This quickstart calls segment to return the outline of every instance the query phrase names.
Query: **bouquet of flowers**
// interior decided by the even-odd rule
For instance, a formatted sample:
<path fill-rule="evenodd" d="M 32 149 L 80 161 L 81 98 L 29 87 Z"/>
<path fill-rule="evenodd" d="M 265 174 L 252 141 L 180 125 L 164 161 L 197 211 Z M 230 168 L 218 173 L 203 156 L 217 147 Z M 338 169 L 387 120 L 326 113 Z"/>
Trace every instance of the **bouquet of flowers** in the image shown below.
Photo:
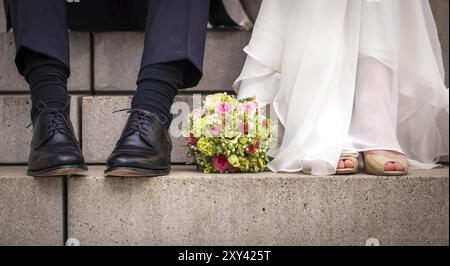
<path fill-rule="evenodd" d="M 219 93 L 207 96 L 203 103 L 202 108 L 195 109 L 188 115 L 189 123 L 189 128 L 185 128 L 182 135 L 187 138 L 189 156 L 193 158 L 193 162 L 206 173 L 230 173 L 243 172 L 252 173 L 264 171 L 269 159 L 266 153 L 272 147 L 276 140 L 275 128 L 269 119 L 262 114 L 254 97 L 238 101 L 236 98 L 225 93 Z"/>

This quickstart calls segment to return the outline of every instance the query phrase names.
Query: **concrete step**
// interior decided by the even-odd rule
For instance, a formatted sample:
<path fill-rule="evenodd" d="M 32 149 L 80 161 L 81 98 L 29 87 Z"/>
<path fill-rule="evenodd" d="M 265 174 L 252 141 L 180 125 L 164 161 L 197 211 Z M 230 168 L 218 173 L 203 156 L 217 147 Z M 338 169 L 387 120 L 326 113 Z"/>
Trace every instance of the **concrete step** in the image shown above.
<path fill-rule="evenodd" d="M 76 134 L 82 145 L 83 152 L 88 163 L 104 163 L 112 150 L 122 131 L 128 116 L 127 112 L 113 113 L 114 111 L 130 107 L 131 101 L 131 96 L 81 96 L 73 95 L 71 101 L 71 118 Z M 0 129 L 0 144 L 3 148 L 0 151 L 0 164 L 23 164 L 27 163 L 29 151 L 29 146 L 32 135 L 32 128 L 25 128 L 30 122 L 29 112 L 31 107 L 29 96 L 23 95 L 0 95 Z M 188 123 L 185 114 L 192 110 L 194 94 L 178 95 L 172 107 L 174 118 L 171 129 L 173 145 L 172 158 L 172 162 L 177 163 L 184 163 L 190 161 L 187 155 L 186 142 L 181 136 L 182 123 Z M 197 106 L 200 104 L 201 96 L 197 94 Z"/>
<path fill-rule="evenodd" d="M 68 224 L 69 236 L 78 239 L 82 245 L 365 245 L 367 238 L 377 238 L 382 245 L 449 245 L 448 191 L 449 179 L 448 168 L 428 171 L 414 171 L 407 177 L 380 177 L 364 175 L 314 177 L 295 173 L 279 174 L 268 172 L 257 174 L 203 174 L 191 167 L 181 166 L 175 168 L 170 176 L 154 178 L 103 178 L 103 167 L 92 167 L 88 176 L 80 178 L 68 178 Z"/>
<path fill-rule="evenodd" d="M 0 33 L 5 32 L 6 30 L 6 22 L 4 10 L 4 2 L 2 1 L 0 1 Z"/>
<path fill-rule="evenodd" d="M 91 69 L 90 42 L 90 37 L 88 33 L 80 33 L 73 32 L 69 33 L 71 52 L 70 51 L 71 65 L 71 75 L 68 82 L 68 89 L 72 92 L 90 92 Z M 17 71 L 16 66 L 14 62 L 15 58 L 15 47 L 13 33 L 4 33 L 0 32 L 0 93 L 11 92 L 28 92 L 29 89 L 27 84 Z"/>
<path fill-rule="evenodd" d="M 0 166 L 0 246 L 9 245 L 51 245 L 60 246 L 64 244 L 63 229 L 64 214 L 63 199 L 63 182 L 62 178 L 33 178 L 26 175 L 26 166 Z"/>
<path fill-rule="evenodd" d="M 243 2 L 240 0 L 229 0 L 225 1 L 221 1 L 224 5 L 226 11 L 232 20 L 238 24 L 244 29 L 248 30 L 252 29 L 255 20 L 252 19 L 252 15 L 250 11 L 257 9 L 259 9 L 261 2 L 259 1 L 253 1 L 252 5 L 244 6 Z"/>
<path fill-rule="evenodd" d="M 447 88 L 449 85 L 449 0 L 429 0 L 437 26 L 438 31 L 442 49 L 444 64 L 446 75 L 446 82 Z"/>
<path fill-rule="evenodd" d="M 258 15 L 262 0 L 240 0 L 240 1 L 243 6 L 244 10 L 245 10 L 252 21 L 256 21 L 257 15 Z"/>
<path fill-rule="evenodd" d="M 73 95 L 71 102 L 71 117 L 76 134 L 81 143 L 85 158 L 88 163 L 105 163 L 106 159 L 114 148 L 128 117 L 127 112 L 112 113 L 121 109 L 129 108 L 131 103 L 131 96 L 89 96 Z M 32 128 L 25 128 L 30 122 L 29 114 L 30 104 L 30 97 L 23 95 L 0 95 L 0 129 L 0 145 L 4 148 L 0 149 L 0 164 L 26 164 L 28 159 L 29 145 L 32 135 Z M 181 94 L 176 97 L 171 109 L 174 117 L 170 130 L 173 144 L 172 163 L 185 163 L 191 161 L 187 156 L 186 140 L 181 135 L 181 130 L 187 122 L 187 114 L 192 110 L 194 106 L 199 107 L 202 99 L 208 94 Z M 448 156 L 441 161 L 448 162 Z"/>
<path fill-rule="evenodd" d="M 108 32 L 108 33 L 95 33 L 94 57 L 94 87 L 97 92 L 101 93 L 134 92 L 142 53 L 144 38 L 144 34 L 136 32 Z M 231 86 L 233 82 L 239 75 L 245 60 L 245 53 L 241 50 L 248 44 L 251 33 L 243 31 L 211 31 L 207 33 L 206 51 L 204 65 L 204 76 L 199 85 L 188 90 L 195 91 L 221 91 L 226 90 L 231 91 Z M 68 85 L 70 92 L 91 92 L 91 74 L 90 49 L 89 45 L 90 37 L 88 33 L 80 33 L 70 32 L 71 46 L 71 68 L 72 72 Z M 24 80 L 18 73 L 14 64 L 15 48 L 12 33 L 0 33 L 0 77 L 0 93 L 9 92 L 28 92 L 28 86 Z"/>
<path fill-rule="evenodd" d="M 26 163 L 28 159 L 29 147 L 32 135 L 32 127 L 26 128 L 30 123 L 30 114 L 31 102 L 29 96 L 23 95 L 0 95 L 0 148 L 0 164 L 15 164 Z M 71 119 L 73 123 L 75 132 L 78 138 L 80 137 L 79 126 L 79 97 L 74 94 L 71 98 Z"/>
<path fill-rule="evenodd" d="M 99 96 L 91 97 L 87 96 L 82 98 L 82 122 L 81 126 L 82 130 L 82 147 L 85 158 L 88 163 L 104 163 L 111 152 L 114 148 L 128 117 L 127 112 L 117 113 L 113 113 L 114 111 L 130 107 L 132 96 Z M 183 163 L 191 161 L 187 156 L 186 140 L 181 136 L 182 122 L 187 123 L 187 115 L 192 109 L 194 102 L 194 97 L 192 93 L 185 95 L 178 95 L 175 99 L 172 108 L 172 112 L 174 116 L 170 131 L 172 138 L 173 145 L 172 158 L 172 163 Z M 197 102 L 196 106 L 199 106 L 201 100 L 200 95 L 196 95 Z"/>
<path fill-rule="evenodd" d="M 144 34 L 135 32 L 110 32 L 106 33 L 96 33 L 94 38 L 95 42 L 95 57 L 94 61 L 95 77 L 95 90 L 99 92 L 121 92 L 126 91 L 130 92 L 135 90 L 135 85 L 141 59 L 144 41 Z M 233 82 L 239 75 L 245 60 L 245 53 L 241 50 L 248 44 L 251 33 L 243 31 L 209 31 L 207 34 L 205 59 L 204 64 L 204 77 L 198 86 L 189 90 L 202 91 L 216 91 L 231 90 L 231 86 Z"/>
<path fill-rule="evenodd" d="M 204 174 L 189 166 L 175 166 L 170 176 L 154 178 L 105 178 L 103 174 L 104 166 L 91 166 L 86 176 L 67 178 L 67 219 L 68 237 L 78 239 L 82 245 L 365 245 L 367 238 L 377 238 L 382 245 L 449 245 L 449 193 L 449 173 L 447 168 L 424 171 L 413 171 L 406 177 L 380 177 L 361 174 L 350 176 L 328 176 L 316 177 L 294 173 L 276 174 L 269 172 L 254 174 Z M 63 196 L 61 178 L 32 178 L 25 175 L 26 167 L 9 167 L 1 166 L 0 173 L 0 245 L 39 244 L 62 245 L 62 238 Z"/>

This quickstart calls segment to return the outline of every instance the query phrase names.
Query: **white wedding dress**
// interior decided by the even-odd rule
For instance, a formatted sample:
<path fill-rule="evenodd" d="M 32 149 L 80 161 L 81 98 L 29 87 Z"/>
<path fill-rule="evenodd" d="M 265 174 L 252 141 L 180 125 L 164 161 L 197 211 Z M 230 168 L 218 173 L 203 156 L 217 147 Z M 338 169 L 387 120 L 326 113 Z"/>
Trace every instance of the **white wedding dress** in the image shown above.
<path fill-rule="evenodd" d="M 279 144 L 268 152 L 275 159 L 267 165 L 273 172 L 284 171 L 290 172 L 303 171 L 316 175 L 326 175 L 335 173 L 341 152 L 356 152 L 370 150 L 391 150 L 405 153 L 412 167 L 429 168 L 435 166 L 439 157 L 449 154 L 449 93 L 444 84 L 444 69 L 436 25 L 428 1 L 424 0 L 264 0 L 249 44 L 245 49 L 247 59 L 242 72 L 234 85 L 239 98 L 256 96 L 261 105 L 271 103 L 283 130 Z"/>

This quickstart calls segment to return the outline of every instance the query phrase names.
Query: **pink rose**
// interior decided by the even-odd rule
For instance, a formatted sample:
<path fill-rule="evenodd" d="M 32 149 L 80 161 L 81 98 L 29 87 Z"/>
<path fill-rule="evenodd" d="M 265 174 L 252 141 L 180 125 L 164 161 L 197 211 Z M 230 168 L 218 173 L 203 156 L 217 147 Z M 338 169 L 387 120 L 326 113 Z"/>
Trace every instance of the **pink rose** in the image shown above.
<path fill-rule="evenodd" d="M 248 134 L 248 127 L 249 129 L 248 123 L 241 123 L 239 126 L 239 132 L 243 133 L 244 134 Z"/>
<path fill-rule="evenodd" d="M 195 118 L 200 118 L 203 114 L 203 110 L 201 108 L 197 108 L 192 111 L 192 116 Z"/>
<path fill-rule="evenodd" d="M 260 146 L 260 144 L 259 140 L 255 140 L 257 141 L 253 144 L 250 144 L 245 150 L 248 155 L 253 155 L 257 150 Z"/>
<path fill-rule="evenodd" d="M 213 126 L 212 128 L 211 126 L 211 133 L 214 135 L 218 135 L 220 130 L 218 127 Z"/>
<path fill-rule="evenodd" d="M 246 102 L 241 105 L 240 108 L 243 111 L 249 113 L 256 110 L 258 107 L 258 106 L 257 102 L 253 101 L 249 101 L 251 102 Z"/>
<path fill-rule="evenodd" d="M 267 119 L 265 119 L 262 121 L 262 125 L 267 128 L 269 127 L 269 124 Z"/>
<path fill-rule="evenodd" d="M 191 146 L 192 146 L 196 145 L 197 141 L 197 139 L 195 137 L 191 136 L 190 136 L 188 138 L 188 145 Z"/>
<path fill-rule="evenodd" d="M 226 155 L 220 155 L 218 156 L 213 156 L 212 159 L 213 165 L 216 171 L 222 172 L 226 170 L 230 167 L 230 165 L 229 163 Z"/>
<path fill-rule="evenodd" d="M 249 145 L 245 150 L 247 154 L 252 155 L 256 152 L 256 147 L 253 145 Z"/>
<path fill-rule="evenodd" d="M 257 147 L 257 150 L 260 146 L 260 141 L 258 140 L 256 140 L 254 145 L 256 149 Z"/>
<path fill-rule="evenodd" d="M 217 113 L 221 114 L 225 114 L 231 111 L 232 109 L 232 105 L 228 103 L 224 102 L 222 102 L 217 105 L 215 109 Z"/>

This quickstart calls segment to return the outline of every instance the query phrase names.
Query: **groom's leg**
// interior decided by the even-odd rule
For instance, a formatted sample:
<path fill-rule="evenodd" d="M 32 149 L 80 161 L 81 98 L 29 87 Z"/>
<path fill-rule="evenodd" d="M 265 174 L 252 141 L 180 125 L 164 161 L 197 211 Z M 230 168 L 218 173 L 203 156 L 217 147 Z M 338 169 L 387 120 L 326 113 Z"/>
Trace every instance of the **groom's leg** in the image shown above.
<path fill-rule="evenodd" d="M 66 22 L 66 0 L 8 0 L 8 6 L 11 17 L 16 46 L 16 63 L 19 73 L 23 75 L 30 87 L 32 103 L 31 114 L 33 125 L 33 136 L 31 142 L 31 148 L 28 163 L 28 174 L 34 176 L 56 176 L 76 174 L 87 169 L 79 145 L 76 140 L 69 116 L 69 97 L 67 91 L 67 80 L 69 76 L 69 46 Z"/>
<path fill-rule="evenodd" d="M 8 0 L 8 6 L 10 9 L 11 18 L 17 51 L 16 62 L 19 71 L 22 75 L 24 71 L 24 62 L 22 54 L 23 49 L 26 48 L 38 53 L 51 57 L 58 60 L 68 67 L 69 65 L 69 43 L 66 18 L 66 0 Z"/>
<path fill-rule="evenodd" d="M 68 78 L 70 74 L 69 65 L 69 43 L 66 22 L 66 0 L 8 0 L 7 4 L 11 18 L 16 47 L 16 58 L 15 60 L 19 73 L 24 76 L 30 87 L 32 102 L 32 118 L 37 114 L 36 104 L 41 101 L 50 106 L 55 105 L 55 107 L 66 104 L 68 100 L 68 96 L 66 86 Z"/>
<path fill-rule="evenodd" d="M 148 10 L 144 51 L 137 83 L 137 91 L 132 102 L 132 108 L 144 109 L 165 116 L 169 122 L 165 125 L 169 127 L 171 118 L 170 108 L 178 89 L 195 86 L 201 78 L 208 16 L 209 12 L 209 0 L 150 0 L 148 4 Z"/>
<path fill-rule="evenodd" d="M 175 61 L 186 60 L 188 64 L 184 70 L 183 88 L 196 86 L 201 78 L 202 72 L 204 54 L 206 33 L 209 13 L 210 0 L 149 0 L 144 50 L 141 65 L 141 69 L 154 64 L 166 63 Z"/>
<path fill-rule="evenodd" d="M 170 172 L 171 142 L 168 130 L 171 121 L 170 108 L 178 89 L 194 86 L 198 83 L 201 77 L 209 6 L 209 0 L 149 0 L 149 6 L 146 29 L 145 47 L 137 83 L 138 87 L 132 101 L 130 116 L 120 139 L 107 161 L 106 175 L 117 176 L 149 176 L 166 175 Z"/>

